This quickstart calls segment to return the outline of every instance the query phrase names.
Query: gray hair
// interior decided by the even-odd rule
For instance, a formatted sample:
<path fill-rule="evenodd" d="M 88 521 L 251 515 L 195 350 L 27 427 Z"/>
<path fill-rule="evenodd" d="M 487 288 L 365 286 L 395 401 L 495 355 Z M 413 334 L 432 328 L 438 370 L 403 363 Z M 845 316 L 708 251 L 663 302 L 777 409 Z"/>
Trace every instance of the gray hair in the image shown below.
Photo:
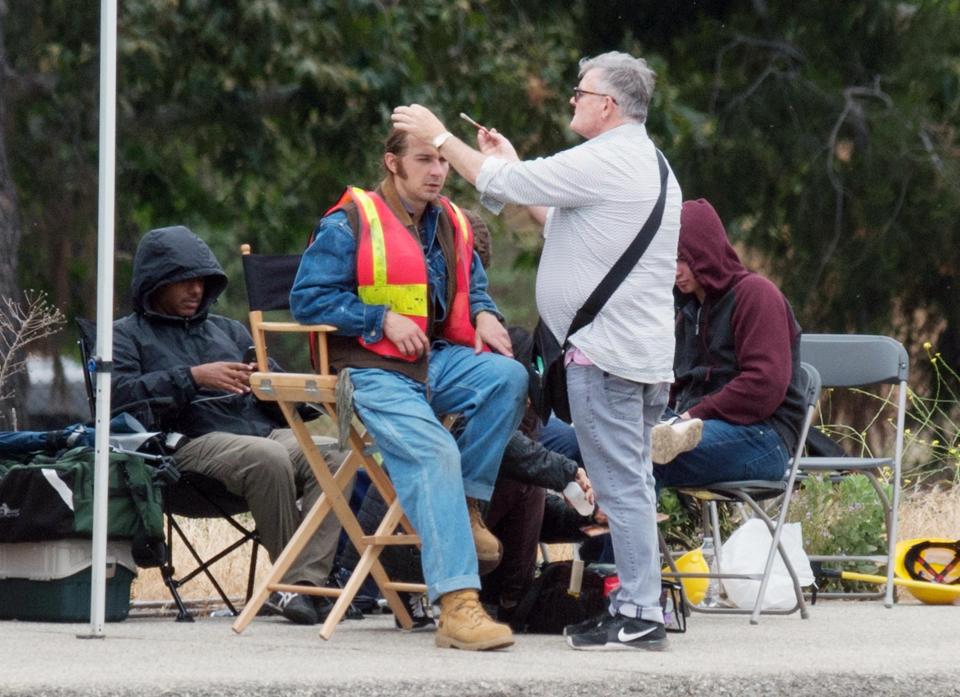
<path fill-rule="evenodd" d="M 614 97 L 621 111 L 625 117 L 644 123 L 646 119 L 649 105 L 655 84 L 655 74 L 643 58 L 637 58 L 622 52 L 608 52 L 592 57 L 585 57 L 579 61 L 579 77 L 581 78 L 590 70 L 598 70 L 603 89 Z"/>

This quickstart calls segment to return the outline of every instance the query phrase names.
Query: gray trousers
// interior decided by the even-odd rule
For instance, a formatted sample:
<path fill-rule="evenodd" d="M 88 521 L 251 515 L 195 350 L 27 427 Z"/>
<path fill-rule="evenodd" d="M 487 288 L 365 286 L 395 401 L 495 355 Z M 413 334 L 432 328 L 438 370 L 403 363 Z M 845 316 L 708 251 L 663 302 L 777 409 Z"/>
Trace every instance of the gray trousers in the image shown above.
<path fill-rule="evenodd" d="M 245 499 L 256 524 L 261 541 L 274 562 L 301 523 L 301 511 L 309 511 L 322 492 L 316 478 L 290 429 L 277 429 L 266 437 L 246 436 L 220 432 L 214 432 L 191 440 L 176 452 L 174 460 L 180 470 L 195 472 L 220 481 L 232 493 Z M 324 584 L 331 570 L 339 536 L 340 524 L 332 512 L 283 578 L 286 583 L 308 582 L 319 586 Z M 335 452 L 323 454 L 331 471 L 335 472 L 347 454 Z M 348 499 L 352 488 L 352 481 L 345 494 Z M 299 509 L 297 504 L 298 497 L 303 497 Z"/>
<path fill-rule="evenodd" d="M 571 364 L 567 368 L 567 381 L 572 417 L 585 468 L 595 491 L 599 508 L 608 515 L 618 574 L 621 585 L 610 601 L 611 614 L 620 614 L 663 623 L 663 616 L 659 601 L 661 590 L 660 561 L 656 530 L 656 497 L 650 450 L 650 432 L 659 419 L 668 400 L 669 391 L 666 383 L 646 384 L 634 382 L 606 373 L 596 366 Z"/>

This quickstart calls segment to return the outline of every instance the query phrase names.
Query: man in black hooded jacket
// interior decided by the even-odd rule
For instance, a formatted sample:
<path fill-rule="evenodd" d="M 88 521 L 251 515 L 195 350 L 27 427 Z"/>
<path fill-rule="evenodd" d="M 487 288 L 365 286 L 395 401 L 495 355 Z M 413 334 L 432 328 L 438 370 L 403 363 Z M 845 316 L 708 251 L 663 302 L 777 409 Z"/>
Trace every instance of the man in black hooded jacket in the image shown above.
<path fill-rule="evenodd" d="M 243 362 L 244 353 L 253 342 L 248 329 L 240 322 L 208 312 L 227 285 L 227 278 L 211 249 L 185 226 L 176 226 L 152 230 L 141 239 L 135 256 L 131 289 L 134 312 L 115 323 L 112 399 L 116 407 L 148 399 L 165 399 L 172 404 L 173 415 L 163 414 L 163 427 L 185 434 L 191 439 L 176 451 L 174 458 L 179 470 L 196 472 L 221 481 L 229 491 L 246 499 L 271 561 L 276 559 L 302 520 L 296 501 L 302 495 L 302 511 L 309 510 L 322 491 L 292 433 L 250 392 L 249 377 L 256 365 Z M 283 579 L 287 583 L 323 586 L 330 573 L 340 528 L 334 517 L 330 515 Z M 320 620 L 328 601 L 291 593 L 277 593 L 271 596 L 271 603 L 293 622 L 313 625 Z"/>

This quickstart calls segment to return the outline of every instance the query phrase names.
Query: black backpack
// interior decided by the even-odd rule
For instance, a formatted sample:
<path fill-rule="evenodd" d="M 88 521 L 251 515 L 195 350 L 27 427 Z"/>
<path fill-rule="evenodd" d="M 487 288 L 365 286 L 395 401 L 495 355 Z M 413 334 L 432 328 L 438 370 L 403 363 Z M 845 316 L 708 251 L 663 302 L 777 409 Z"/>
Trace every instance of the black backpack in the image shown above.
<path fill-rule="evenodd" d="M 578 623 L 595 616 L 607 608 L 608 601 L 604 595 L 604 575 L 588 567 L 583 570 L 580 594 L 572 595 L 569 590 L 573 562 L 569 560 L 545 563 L 512 616 L 510 624 L 518 632 L 546 634 L 560 634 L 566 625 Z"/>

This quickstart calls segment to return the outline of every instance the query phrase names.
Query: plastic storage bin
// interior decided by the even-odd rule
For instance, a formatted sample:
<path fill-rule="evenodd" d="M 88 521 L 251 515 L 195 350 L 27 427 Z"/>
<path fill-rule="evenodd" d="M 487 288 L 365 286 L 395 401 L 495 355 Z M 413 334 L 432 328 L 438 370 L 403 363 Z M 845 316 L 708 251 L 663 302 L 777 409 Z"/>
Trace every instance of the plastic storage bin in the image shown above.
<path fill-rule="evenodd" d="M 0 544 L 0 619 L 60 622 L 86 622 L 90 620 L 91 572 L 92 549 L 90 540 L 78 539 L 33 543 Z M 136 566 L 132 558 L 129 541 L 109 541 L 107 547 L 107 580 L 105 615 L 106 621 L 120 621 L 127 617 L 130 604 L 130 585 L 136 574 Z"/>

